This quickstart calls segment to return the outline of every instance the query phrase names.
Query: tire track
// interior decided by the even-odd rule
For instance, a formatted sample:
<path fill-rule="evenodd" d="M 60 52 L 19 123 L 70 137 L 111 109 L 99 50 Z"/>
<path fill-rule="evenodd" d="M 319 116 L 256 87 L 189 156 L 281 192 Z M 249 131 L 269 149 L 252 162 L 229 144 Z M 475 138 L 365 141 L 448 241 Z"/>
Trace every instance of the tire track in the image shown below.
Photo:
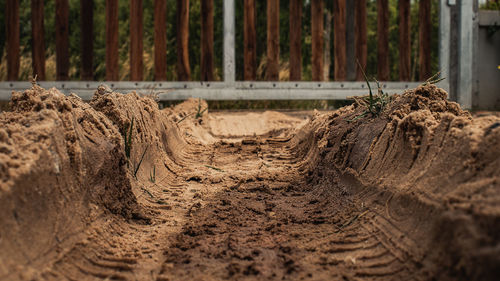
<path fill-rule="evenodd" d="M 211 196 L 194 215 L 189 218 L 181 233 L 172 238 L 176 241 L 165 253 L 166 258 L 157 280 L 188 280 L 199 279 L 210 280 L 271 279 L 329 279 L 354 278 L 358 280 L 399 280 L 411 277 L 412 266 L 408 266 L 409 260 L 399 252 L 409 249 L 404 243 L 401 247 L 384 242 L 402 235 L 389 225 L 384 228 L 374 227 L 374 217 L 378 216 L 372 212 L 353 221 L 352 218 L 361 212 L 355 208 L 357 198 L 351 198 L 352 202 L 341 207 L 336 215 L 329 214 L 320 202 L 325 202 L 325 198 L 316 198 L 313 192 L 302 192 L 321 188 L 306 183 L 302 168 L 307 159 L 298 159 L 292 144 L 262 140 L 258 142 L 246 141 L 239 144 L 223 144 L 215 147 L 213 163 L 223 170 L 230 170 L 233 182 Z M 268 165 L 260 164 L 263 158 Z M 232 165 L 232 170 L 225 165 Z"/>

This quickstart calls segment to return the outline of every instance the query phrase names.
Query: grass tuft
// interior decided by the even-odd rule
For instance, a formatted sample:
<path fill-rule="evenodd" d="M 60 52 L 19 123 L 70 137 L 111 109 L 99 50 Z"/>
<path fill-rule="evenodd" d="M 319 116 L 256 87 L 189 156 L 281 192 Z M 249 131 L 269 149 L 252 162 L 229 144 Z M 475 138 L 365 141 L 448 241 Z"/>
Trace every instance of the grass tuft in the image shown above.
<path fill-rule="evenodd" d="M 156 181 L 156 170 L 154 165 L 153 164 L 153 168 L 152 173 L 150 170 L 150 179 L 149 179 L 151 183 L 155 183 Z"/>
<path fill-rule="evenodd" d="M 198 119 L 202 117 L 204 112 L 208 109 L 208 107 L 202 110 L 201 109 L 201 98 L 199 98 L 197 112 L 195 116 L 195 119 Z"/>
<path fill-rule="evenodd" d="M 146 153 L 149 146 L 148 144 L 144 150 L 139 161 L 137 165 L 136 166 L 134 162 L 134 178 L 138 179 L 137 178 L 137 173 L 142 163 Z"/>
<path fill-rule="evenodd" d="M 377 85 L 377 94 L 373 94 L 373 92 L 369 80 L 360 63 L 357 61 L 358 65 L 361 70 L 365 80 L 368 86 L 369 92 L 369 96 L 359 97 L 351 97 L 357 104 L 366 108 L 364 112 L 347 122 L 352 122 L 357 120 L 369 114 L 373 117 L 378 116 L 384 109 L 387 104 L 391 101 L 391 97 L 383 91 L 379 81 L 375 79 L 374 80 Z"/>
<path fill-rule="evenodd" d="M 146 193 L 151 197 L 149 198 L 154 198 L 153 194 L 149 191 L 143 187 L 141 187 L 141 190 L 144 190 L 142 191 Z"/>
<path fill-rule="evenodd" d="M 134 118 L 133 116 L 130 123 L 130 127 L 125 127 L 124 134 L 123 132 L 124 137 L 125 147 L 125 153 L 127 160 L 127 168 L 130 168 L 130 163 L 132 144 L 133 130 L 134 122 Z M 133 172 L 134 178 L 137 178 L 137 174 L 140 167 L 142 163 L 146 153 L 149 146 L 148 144 L 144 150 L 138 163 L 136 164 L 134 160 L 133 168 Z M 154 180 L 156 180 L 156 176 L 154 174 Z"/>
<path fill-rule="evenodd" d="M 208 108 L 208 107 L 202 110 L 201 103 L 201 98 L 199 98 L 198 103 L 197 111 L 195 115 L 195 119 L 198 119 L 202 117 L 204 113 Z M 178 121 L 177 122 L 178 125 L 180 123 L 190 116 L 194 114 L 193 113 L 189 113 L 191 114 L 188 114 L 183 117 Z"/>
<path fill-rule="evenodd" d="M 183 117 L 178 121 L 177 120 L 177 124 L 181 123 L 183 121 L 188 117 L 192 115 L 192 113 L 190 114 L 188 114 Z"/>
<path fill-rule="evenodd" d="M 207 165 L 204 166 L 206 167 L 220 172 L 224 172 L 224 170 L 213 166 Z"/>
<path fill-rule="evenodd" d="M 440 74 L 441 72 L 439 71 L 425 81 L 421 86 L 432 85 L 430 84 L 435 84 L 447 78 L 443 77 L 441 78 L 437 78 Z"/>
<path fill-rule="evenodd" d="M 131 154 L 132 138 L 133 127 L 134 121 L 134 117 L 132 117 L 129 129 L 127 126 L 125 129 L 124 135 L 125 147 L 125 152 L 127 159 L 127 167 L 129 166 L 129 162 Z"/>

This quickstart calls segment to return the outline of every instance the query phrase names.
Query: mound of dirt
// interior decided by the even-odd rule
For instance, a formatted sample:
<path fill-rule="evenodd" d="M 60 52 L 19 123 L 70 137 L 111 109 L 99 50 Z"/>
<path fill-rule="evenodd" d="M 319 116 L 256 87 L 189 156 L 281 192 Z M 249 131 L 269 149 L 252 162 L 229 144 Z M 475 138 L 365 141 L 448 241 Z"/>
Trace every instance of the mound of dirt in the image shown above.
<path fill-rule="evenodd" d="M 10 112 L 0 112 L 0 280 L 84 280 L 107 279 L 138 280 L 296 280 L 495 280 L 500 274 L 500 117 L 491 115 L 474 117 L 446 98 L 446 92 L 429 84 L 395 96 L 379 116 L 364 115 L 364 106 L 356 104 L 328 113 L 314 113 L 312 119 L 306 121 L 280 113 L 210 113 L 204 101 L 191 99 L 174 107 L 161 110 L 153 99 L 132 93 L 122 95 L 100 86 L 89 104 L 74 95 L 65 96 L 55 89 L 45 90 L 37 86 L 22 93 L 13 93 Z"/>
<path fill-rule="evenodd" d="M 362 200 L 362 205 L 357 207 L 372 223 L 373 231 L 385 232 L 386 243 L 396 252 L 413 262 L 421 275 L 441 280 L 454 279 L 453 276 L 471 280 L 493 280 L 500 275 L 499 267 L 500 263 L 500 172 L 500 118 L 492 116 L 474 118 L 455 103 L 446 100 L 446 92 L 433 85 L 416 88 L 401 95 L 396 95 L 379 118 L 366 117 L 352 121 L 365 111 L 364 107 L 353 105 L 331 114 L 318 117 L 312 122 L 321 157 L 312 172 L 312 180 L 322 184 L 318 192 L 330 193 L 332 186 L 324 180 L 346 182 L 342 191 L 347 200 Z M 338 197 L 338 189 L 333 194 Z"/>
<path fill-rule="evenodd" d="M 166 169 L 174 172 L 180 169 L 184 160 L 183 154 L 186 149 L 186 142 L 179 132 L 179 128 L 167 110 L 161 112 L 156 102 L 150 98 L 146 97 L 141 97 L 134 92 L 126 95 L 118 93 L 96 94 L 90 102 L 91 106 L 108 117 L 123 135 L 130 134 L 130 127 L 132 127 L 131 153 L 130 158 L 130 165 L 134 170 L 139 167 L 136 175 L 146 180 L 154 166 L 158 169 Z M 144 153 L 144 158 L 141 164 L 139 164 Z"/>
<path fill-rule="evenodd" d="M 2 214 L 0 224 L 0 276 L 6 275 L 20 265 L 29 264 L 33 265 L 67 241 L 74 240 L 75 234 L 79 233 L 100 213 L 105 211 L 120 215 L 126 218 L 141 218 L 140 208 L 134 195 L 124 166 L 126 161 L 123 151 L 123 139 L 117 128 L 103 115 L 74 95 L 67 97 L 55 89 L 46 90 L 35 86 L 22 93 L 13 93 L 11 104 L 12 112 L 4 112 L 0 114 L 0 210 Z"/>

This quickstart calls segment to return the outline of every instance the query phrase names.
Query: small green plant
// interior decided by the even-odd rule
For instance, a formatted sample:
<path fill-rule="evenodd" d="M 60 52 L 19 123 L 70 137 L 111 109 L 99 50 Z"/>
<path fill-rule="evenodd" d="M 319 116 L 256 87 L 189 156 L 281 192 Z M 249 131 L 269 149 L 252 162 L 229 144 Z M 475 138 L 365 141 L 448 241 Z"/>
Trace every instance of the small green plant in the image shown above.
<path fill-rule="evenodd" d="M 195 116 L 195 119 L 201 118 L 202 117 L 204 112 L 208 109 L 208 107 L 202 110 L 201 109 L 201 98 L 199 98 L 197 112 Z"/>
<path fill-rule="evenodd" d="M 359 97 L 353 97 L 354 101 L 358 104 L 365 107 L 366 109 L 364 112 L 354 118 L 355 119 L 347 120 L 350 122 L 357 120 L 369 114 L 374 117 L 379 115 L 384 109 L 386 105 L 390 102 L 391 98 L 388 94 L 383 92 L 382 88 L 378 80 L 374 79 L 377 85 L 377 94 L 373 94 L 371 86 L 367 76 L 358 60 L 357 62 L 361 70 L 365 80 L 368 86 L 369 92 L 369 96 Z"/>
<path fill-rule="evenodd" d="M 142 163 L 146 153 L 149 146 L 146 146 L 137 165 L 134 162 L 134 178 L 138 179 L 137 178 L 137 174 L 140 167 Z"/>
<path fill-rule="evenodd" d="M 197 111 L 195 115 L 195 119 L 198 119 L 202 117 L 204 113 L 208 108 L 208 107 L 202 110 L 201 103 L 201 98 L 199 98 L 198 103 Z M 189 113 L 191 114 L 188 114 L 183 117 L 178 121 L 177 120 L 178 125 L 180 123 L 190 116 L 194 114 L 193 113 Z"/>
<path fill-rule="evenodd" d="M 188 117 L 192 115 L 192 113 L 190 114 L 188 114 L 183 117 L 178 121 L 177 120 L 177 124 L 181 123 L 183 121 Z"/>
<path fill-rule="evenodd" d="M 156 181 L 156 170 L 154 165 L 153 164 L 153 168 L 152 173 L 150 170 L 150 179 L 149 179 L 151 183 L 155 183 Z"/>
<path fill-rule="evenodd" d="M 31 83 L 33 87 L 38 85 L 37 82 L 37 74 L 35 74 L 33 78 L 32 76 Z"/>
<path fill-rule="evenodd" d="M 124 137 L 125 147 L 125 152 L 127 159 L 127 167 L 129 166 L 129 162 L 131 154 L 132 138 L 132 134 L 134 121 L 134 117 L 132 117 L 130 125 L 130 127 L 125 127 Z"/>
<path fill-rule="evenodd" d="M 153 194 L 149 191 L 143 187 L 141 187 L 141 190 L 144 190 L 142 191 L 146 193 L 151 197 L 149 198 L 154 198 Z"/>
<path fill-rule="evenodd" d="M 201 98 L 199 98 L 198 103 L 197 112 L 195 114 L 195 119 L 198 119 L 202 117 L 204 113 L 208 108 L 208 107 L 202 110 L 201 102 Z M 178 121 L 177 120 L 177 124 L 181 123 L 183 121 L 190 116 L 191 116 L 195 113 L 191 113 L 187 114 Z"/>
<path fill-rule="evenodd" d="M 207 165 L 204 166 L 206 167 L 220 172 L 224 172 L 225 171 L 221 169 L 213 166 Z"/>
<path fill-rule="evenodd" d="M 125 153 L 127 160 L 127 168 L 131 167 L 130 166 L 131 151 L 132 145 L 133 128 L 134 122 L 134 117 L 132 117 L 130 125 L 130 127 L 125 127 L 124 134 L 123 132 L 124 137 L 125 147 Z M 133 167 L 133 172 L 134 178 L 137 178 L 137 174 L 140 167 L 142 163 L 146 153 L 149 146 L 147 146 L 144 150 L 138 163 L 136 164 L 134 160 Z"/>
<path fill-rule="evenodd" d="M 436 73 L 425 81 L 425 82 L 420 85 L 423 86 L 435 84 L 445 79 L 445 77 L 440 78 L 436 78 L 440 75 L 440 71 L 439 71 Z"/>

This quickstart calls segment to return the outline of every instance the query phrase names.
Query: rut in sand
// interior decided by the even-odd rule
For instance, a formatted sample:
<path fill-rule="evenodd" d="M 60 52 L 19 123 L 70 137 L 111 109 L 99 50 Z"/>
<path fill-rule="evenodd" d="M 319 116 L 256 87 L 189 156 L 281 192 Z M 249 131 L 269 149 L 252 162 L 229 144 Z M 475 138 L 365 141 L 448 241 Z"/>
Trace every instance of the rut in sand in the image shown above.
<path fill-rule="evenodd" d="M 365 110 L 354 104 L 333 112 L 297 117 L 275 112 L 255 113 L 204 113 L 196 117 L 197 109 L 208 107 L 203 101 L 189 100 L 173 108 L 160 110 L 153 100 L 139 95 L 97 92 L 88 105 L 75 96 L 66 97 L 54 89 L 45 90 L 36 86 L 22 93 L 13 93 L 12 112 L 0 113 L 0 213 L 0 280 L 285 280 L 494 280 L 499 274 L 500 192 L 500 118 L 493 116 L 474 117 L 446 99 L 446 93 L 434 86 L 421 87 L 395 97 L 380 117 L 368 116 L 351 121 Z M 129 158 L 125 152 L 127 134 L 131 136 Z"/>

